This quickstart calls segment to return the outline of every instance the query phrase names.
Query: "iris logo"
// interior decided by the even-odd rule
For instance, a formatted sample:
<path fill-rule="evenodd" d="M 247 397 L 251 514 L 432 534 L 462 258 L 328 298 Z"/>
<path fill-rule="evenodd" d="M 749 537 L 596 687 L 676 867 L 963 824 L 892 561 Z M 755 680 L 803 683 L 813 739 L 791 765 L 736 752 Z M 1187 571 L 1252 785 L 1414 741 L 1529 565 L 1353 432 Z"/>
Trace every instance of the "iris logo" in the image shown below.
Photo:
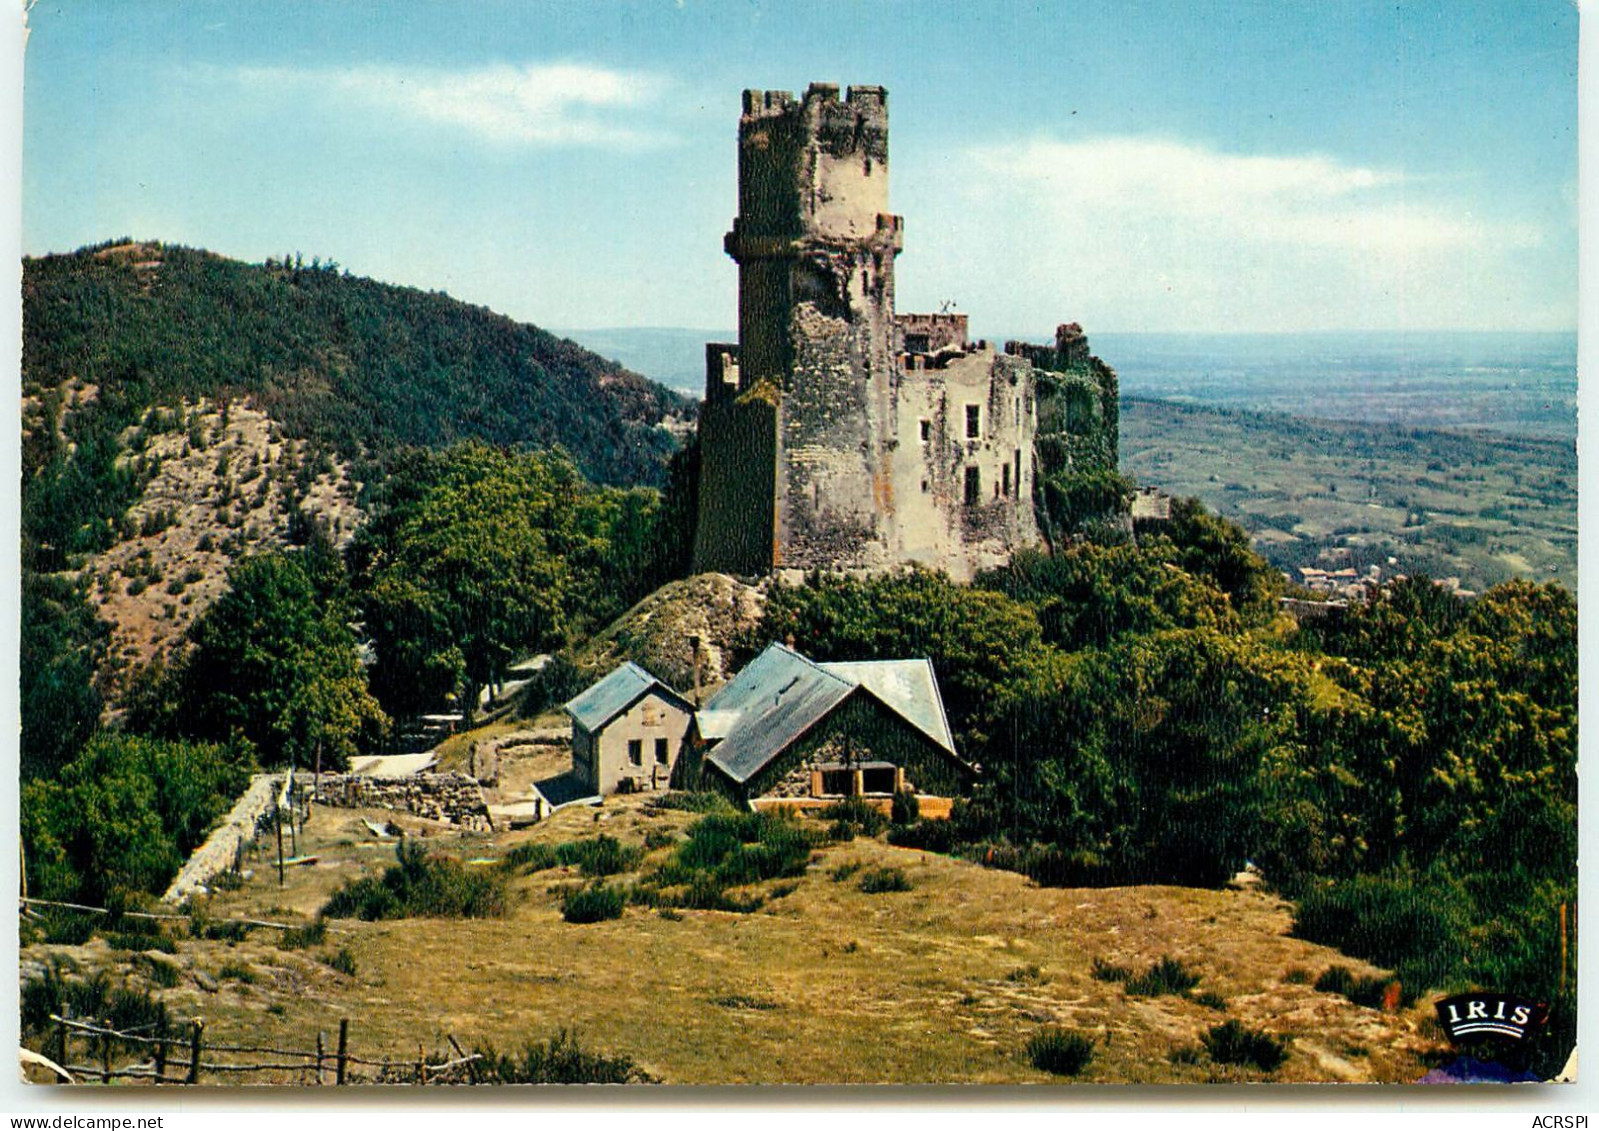
<path fill-rule="evenodd" d="M 1483 992 L 1456 995 L 1440 1000 L 1436 1006 L 1439 1020 L 1453 1043 L 1460 1043 L 1489 1038 L 1525 1039 L 1529 1032 L 1547 1019 L 1548 1007 L 1520 996 Z"/>

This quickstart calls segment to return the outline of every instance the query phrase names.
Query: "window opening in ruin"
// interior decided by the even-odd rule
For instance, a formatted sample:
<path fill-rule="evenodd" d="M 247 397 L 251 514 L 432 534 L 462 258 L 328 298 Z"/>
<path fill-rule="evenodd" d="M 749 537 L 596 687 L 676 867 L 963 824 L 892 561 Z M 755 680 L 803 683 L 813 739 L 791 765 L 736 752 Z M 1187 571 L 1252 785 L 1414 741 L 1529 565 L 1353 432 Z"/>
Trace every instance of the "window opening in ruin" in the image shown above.
<path fill-rule="evenodd" d="M 896 790 L 897 776 L 894 766 L 864 767 L 862 773 L 862 792 L 868 794 L 891 794 Z"/>
<path fill-rule="evenodd" d="M 638 739 L 630 739 L 628 742 L 628 755 L 630 763 L 635 766 L 642 766 L 642 740 Z"/>
<path fill-rule="evenodd" d="M 1002 469 L 1002 485 L 1001 492 L 1002 496 L 1009 498 L 1011 494 L 1012 470 L 1010 465 L 1006 464 Z"/>
<path fill-rule="evenodd" d="M 853 794 L 854 774 L 851 769 L 824 769 L 821 774 L 822 782 L 822 795 L 827 796 L 849 796 Z"/>
<path fill-rule="evenodd" d="M 966 505 L 974 505 L 980 502 L 980 470 L 974 466 L 965 468 L 965 483 L 964 500 Z"/>
<path fill-rule="evenodd" d="M 1022 482 L 1022 472 L 1021 449 L 1014 449 L 1014 462 L 1015 472 L 1014 479 L 1018 498 L 1021 494 Z"/>
<path fill-rule="evenodd" d="M 920 438 L 922 443 L 929 443 L 931 440 L 931 422 L 923 418 L 920 422 Z"/>
<path fill-rule="evenodd" d="M 907 352 L 915 354 L 927 354 L 930 349 L 930 336 L 926 334 L 907 334 L 905 338 L 905 348 Z"/>
<path fill-rule="evenodd" d="M 921 482 L 921 489 L 923 493 L 927 493 L 929 490 L 929 480 L 924 478 Z"/>
<path fill-rule="evenodd" d="M 966 407 L 966 435 L 968 439 L 978 439 L 981 435 L 981 406 L 969 403 Z"/>
<path fill-rule="evenodd" d="M 669 758 L 669 743 L 667 739 L 658 737 L 655 741 L 655 757 L 656 763 L 663 766 L 668 764 Z"/>

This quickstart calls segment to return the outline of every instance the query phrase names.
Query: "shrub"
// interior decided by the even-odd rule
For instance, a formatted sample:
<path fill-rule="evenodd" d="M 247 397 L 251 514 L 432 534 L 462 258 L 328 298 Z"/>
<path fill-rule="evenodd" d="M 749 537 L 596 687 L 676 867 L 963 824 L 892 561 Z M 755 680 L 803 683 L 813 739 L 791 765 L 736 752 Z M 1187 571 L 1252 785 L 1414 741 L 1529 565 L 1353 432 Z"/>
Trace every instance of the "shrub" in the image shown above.
<path fill-rule="evenodd" d="M 1424 884 L 1408 876 L 1363 876 L 1311 890 L 1301 899 L 1295 918 L 1294 934 L 1395 970 L 1407 994 L 1414 996 L 1430 986 L 1441 984 L 1459 966 L 1467 917 L 1464 896 L 1445 886 Z"/>
<path fill-rule="evenodd" d="M 864 865 L 860 860 L 852 860 L 837 865 L 829 871 L 829 876 L 835 882 L 840 882 L 849 878 L 858 872 Z"/>
<path fill-rule="evenodd" d="M 249 924 L 234 920 L 206 923 L 202 930 L 202 937 L 209 940 L 222 941 L 233 943 L 242 941 L 248 936 L 250 929 Z"/>
<path fill-rule="evenodd" d="M 918 819 L 910 823 L 891 825 L 887 835 L 888 842 L 896 846 L 947 854 L 952 853 L 959 843 L 953 824 L 947 820 Z"/>
<path fill-rule="evenodd" d="M 60 945 L 81 945 L 88 942 L 102 921 L 90 914 L 52 908 L 43 913 L 43 933 L 45 943 Z"/>
<path fill-rule="evenodd" d="M 1370 977 L 1357 976 L 1348 968 L 1341 965 L 1335 965 L 1330 967 L 1317 978 L 1313 987 L 1316 991 L 1341 995 L 1357 1005 L 1377 1009 L 1382 1007 L 1390 986 L 1394 984 L 1394 979 L 1380 976 Z"/>
<path fill-rule="evenodd" d="M 549 869 L 560 863 L 555 847 L 545 842 L 527 842 L 514 847 L 500 859 L 500 866 L 508 872 L 532 873 Z"/>
<path fill-rule="evenodd" d="M 621 888 L 600 884 L 570 892 L 562 899 L 562 916 L 568 923 L 587 924 L 621 917 L 626 901 L 626 896 Z"/>
<path fill-rule="evenodd" d="M 1036 1068 L 1054 1075 L 1078 1076 L 1087 1066 L 1093 1058 L 1094 1041 L 1085 1035 L 1055 1027 L 1047 1027 L 1036 1032 L 1028 1040 L 1026 1050 L 1028 1060 Z"/>
<path fill-rule="evenodd" d="M 162 988 L 172 988 L 178 984 L 182 976 L 182 969 L 176 960 L 160 957 L 154 954 L 140 955 L 139 965 L 153 984 Z"/>
<path fill-rule="evenodd" d="M 1042 887 L 1077 887 L 1100 886 L 1116 881 L 1106 863 L 1095 853 L 1084 851 L 1067 851 L 1051 846 L 1037 846 L 1023 854 L 1020 870 Z"/>
<path fill-rule="evenodd" d="M 724 794 L 712 791 L 699 792 L 689 791 L 669 791 L 652 801 L 652 806 L 658 809 L 683 811 L 706 814 L 736 812 L 733 804 Z"/>
<path fill-rule="evenodd" d="M 335 918 L 358 918 L 369 921 L 410 917 L 481 918 L 503 915 L 506 905 L 505 887 L 507 876 L 502 869 L 468 869 L 457 860 L 429 855 L 422 845 L 403 838 L 397 846 L 398 865 L 388 867 L 381 878 L 366 877 L 349 883 L 333 895 L 320 914 Z"/>
<path fill-rule="evenodd" d="M 150 935 L 124 931 L 112 931 L 105 934 L 108 945 L 115 949 L 129 951 L 156 950 L 171 954 L 176 953 L 177 948 L 174 940 L 162 934 Z"/>
<path fill-rule="evenodd" d="M 257 975 L 251 964 L 235 959 L 231 959 L 222 965 L 218 971 L 218 978 L 233 980 L 253 985 L 257 980 Z"/>
<path fill-rule="evenodd" d="M 320 915 L 303 926 L 290 928 L 282 932 L 278 944 L 279 949 L 286 950 L 304 949 L 321 944 L 326 939 L 327 927 L 325 919 Z"/>
<path fill-rule="evenodd" d="M 1093 979 L 1109 982 L 1125 982 L 1132 976 L 1130 968 L 1110 963 L 1104 959 L 1096 956 L 1093 961 L 1091 972 Z"/>
<path fill-rule="evenodd" d="M 876 808 L 861 798 L 848 798 L 824 807 L 818 814 L 821 818 L 832 821 L 837 825 L 847 826 L 853 835 L 876 836 L 888 826 L 888 819 Z"/>
<path fill-rule="evenodd" d="M 1168 994 L 1182 994 L 1199 983 L 1199 977 L 1188 970 L 1179 962 L 1167 956 L 1155 963 L 1143 974 L 1128 979 L 1124 984 L 1125 992 L 1135 996 L 1158 996 Z"/>
<path fill-rule="evenodd" d="M 1236 1020 L 1230 1020 L 1213 1027 L 1200 1038 L 1213 1060 L 1225 1064 L 1251 1065 L 1265 1072 L 1274 1071 L 1286 1058 L 1286 1042 L 1263 1031 L 1248 1029 Z"/>
<path fill-rule="evenodd" d="M 563 865 L 576 866 L 585 877 L 598 878 L 625 872 L 637 865 L 641 852 L 636 848 L 624 848 L 616 838 L 603 834 L 596 837 L 560 844 L 555 851 L 557 860 Z"/>
<path fill-rule="evenodd" d="M 1030 964 L 1011 970 L 1006 976 L 1007 980 L 1016 983 L 1039 984 L 1047 980 L 1038 964 Z"/>
<path fill-rule="evenodd" d="M 1191 995 L 1191 1000 L 1199 1004 L 1218 1011 L 1225 1011 L 1229 1008 L 1226 999 L 1213 991 L 1199 991 Z"/>
<path fill-rule="evenodd" d="M 1288 984 L 1303 985 L 1312 983 L 1314 979 L 1311 972 L 1301 967 L 1295 967 L 1287 971 L 1283 977 L 1283 983 Z"/>
<path fill-rule="evenodd" d="M 576 1034 L 563 1029 L 555 1038 L 544 1042 L 528 1042 L 520 1058 L 500 1054 L 491 1047 L 481 1047 L 474 1051 L 482 1055 L 480 1079 L 493 1084 L 609 1084 L 652 1083 L 653 1079 L 630 1058 L 624 1055 L 608 1056 L 583 1049 Z"/>
<path fill-rule="evenodd" d="M 912 890 L 912 884 L 901 869 L 892 867 L 882 867 L 866 873 L 859 882 L 859 889 L 863 892 L 871 894 L 894 892 L 903 892 Z"/>
<path fill-rule="evenodd" d="M 1175 1065 L 1194 1065 L 1199 1063 L 1203 1054 L 1203 1049 L 1198 1045 L 1183 1045 L 1172 1048 L 1168 1054 L 1168 1060 Z"/>
<path fill-rule="evenodd" d="M 644 845 L 645 851 L 653 851 L 672 846 L 677 842 L 676 836 L 666 829 L 650 828 L 645 831 Z"/>
<path fill-rule="evenodd" d="M 111 1029 L 148 1035 L 165 1029 L 170 1023 L 167 1006 L 147 991 L 113 988 L 108 974 L 103 969 L 87 979 L 70 975 L 68 964 L 52 960 L 42 975 L 31 979 L 20 988 L 21 1027 L 24 1034 L 42 1035 L 54 1027 L 49 1016 L 65 1007 L 71 1016 L 106 1022 Z M 133 1053 L 146 1053 L 149 1046 L 129 1042 L 111 1041 L 112 1048 Z"/>
<path fill-rule="evenodd" d="M 323 962 L 332 969 L 344 975 L 351 977 L 355 975 L 357 967 L 355 958 L 348 948 L 341 948 L 335 954 L 323 956 Z"/>
<path fill-rule="evenodd" d="M 913 790 L 898 790 L 893 795 L 891 806 L 890 820 L 893 825 L 904 826 L 918 821 L 920 816 L 919 799 Z"/>

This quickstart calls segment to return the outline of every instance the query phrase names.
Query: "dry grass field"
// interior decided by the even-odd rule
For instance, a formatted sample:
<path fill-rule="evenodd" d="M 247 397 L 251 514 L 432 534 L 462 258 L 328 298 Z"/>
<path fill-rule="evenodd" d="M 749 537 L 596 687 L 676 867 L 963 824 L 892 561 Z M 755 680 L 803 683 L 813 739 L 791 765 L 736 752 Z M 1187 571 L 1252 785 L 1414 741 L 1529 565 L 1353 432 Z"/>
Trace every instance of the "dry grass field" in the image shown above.
<path fill-rule="evenodd" d="M 760 885 L 767 903 L 754 914 L 628 907 L 619 920 L 576 926 L 561 919 L 560 891 L 579 879 L 569 867 L 516 878 L 506 916 L 487 920 L 332 921 L 325 943 L 311 949 L 282 951 L 276 930 L 256 929 L 240 942 L 180 940 L 177 952 L 188 974 L 161 995 L 177 1018 L 203 1017 L 208 1042 L 259 1042 L 306 1049 L 349 1017 L 353 1054 L 399 1059 L 487 1042 L 506 1050 L 571 1028 L 591 1050 L 628 1056 L 666 1083 L 1008 1083 L 1065 1081 L 1032 1068 L 1024 1045 L 1043 1026 L 1063 1026 L 1095 1040 L 1093 1059 L 1075 1080 L 1098 1083 L 1240 1081 L 1409 1081 L 1422 1075 L 1440 1044 L 1425 1002 L 1397 1015 L 1360 1007 L 1310 985 L 1328 965 L 1368 966 L 1290 936 L 1290 908 L 1266 893 L 1152 887 L 1085 890 L 1044 889 L 1015 874 L 861 838 L 820 849 L 802 878 Z M 242 887 L 210 897 L 214 916 L 309 919 L 341 884 L 394 862 L 394 840 L 376 840 L 359 818 L 394 819 L 440 852 L 483 867 L 518 843 L 558 842 L 606 833 L 627 844 L 664 843 L 697 818 L 632 797 L 561 810 L 545 823 L 515 834 L 463 835 L 394 813 L 316 809 L 297 841 L 318 862 L 288 869 L 284 887 L 263 842 Z M 1200 1034 L 1229 1017 L 1286 1038 L 1289 1056 L 1273 1073 L 1216 1064 L 1197 1047 Z M 1178 960 L 1201 979 L 1188 996 L 1135 997 L 1092 974 L 1096 958 L 1140 972 L 1166 955 Z M 84 947 L 28 946 L 23 961 L 66 950 L 84 964 L 131 965 L 98 940 Z M 902 868 L 912 890 L 870 894 L 859 889 L 864 869 Z M 326 964 L 342 948 L 354 958 L 353 976 Z M 645 855 L 641 870 L 671 851 L 669 844 Z"/>

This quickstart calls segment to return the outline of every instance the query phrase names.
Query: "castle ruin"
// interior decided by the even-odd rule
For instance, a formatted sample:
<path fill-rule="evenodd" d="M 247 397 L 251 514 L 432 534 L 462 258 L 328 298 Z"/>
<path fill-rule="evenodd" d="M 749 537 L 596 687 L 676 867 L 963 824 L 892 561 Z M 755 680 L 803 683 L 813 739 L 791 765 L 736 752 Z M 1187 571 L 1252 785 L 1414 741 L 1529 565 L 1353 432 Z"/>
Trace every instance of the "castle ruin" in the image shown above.
<path fill-rule="evenodd" d="M 945 571 L 958 581 L 1008 561 L 1014 550 L 1041 541 L 1034 505 L 1035 477 L 1054 469 L 1116 468 L 1116 379 L 1110 368 L 1090 356 L 1080 326 L 1061 326 L 1053 347 L 972 342 L 965 314 L 895 314 L 894 264 L 904 244 L 904 220 L 888 211 L 888 99 L 882 87 L 815 84 L 798 100 L 788 92 L 745 90 L 739 129 L 738 214 L 723 246 L 739 266 L 739 342 L 708 344 L 706 393 L 699 423 L 701 472 L 693 570 L 755 575 L 778 570 L 885 571 L 911 562 Z"/>

